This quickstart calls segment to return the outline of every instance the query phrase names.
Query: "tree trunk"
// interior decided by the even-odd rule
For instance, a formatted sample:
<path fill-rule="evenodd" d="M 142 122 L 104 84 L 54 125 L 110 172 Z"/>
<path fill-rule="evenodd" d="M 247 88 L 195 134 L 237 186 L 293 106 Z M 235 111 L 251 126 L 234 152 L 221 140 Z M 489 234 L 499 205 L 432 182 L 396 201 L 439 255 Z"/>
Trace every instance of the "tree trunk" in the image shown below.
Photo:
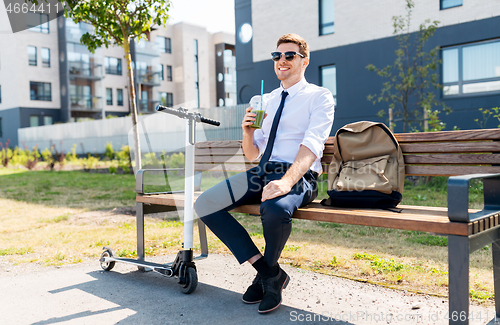
<path fill-rule="evenodd" d="M 133 76 L 133 72 L 131 64 L 130 43 L 130 39 L 128 35 L 124 35 L 124 42 L 123 42 L 125 54 L 125 58 L 127 63 L 127 67 L 129 82 L 129 92 L 131 109 L 131 113 L 133 129 L 134 144 L 135 160 L 135 164 L 136 170 L 141 169 L 141 154 L 139 138 L 137 127 L 138 121 L 136 104 L 135 85 Z"/>

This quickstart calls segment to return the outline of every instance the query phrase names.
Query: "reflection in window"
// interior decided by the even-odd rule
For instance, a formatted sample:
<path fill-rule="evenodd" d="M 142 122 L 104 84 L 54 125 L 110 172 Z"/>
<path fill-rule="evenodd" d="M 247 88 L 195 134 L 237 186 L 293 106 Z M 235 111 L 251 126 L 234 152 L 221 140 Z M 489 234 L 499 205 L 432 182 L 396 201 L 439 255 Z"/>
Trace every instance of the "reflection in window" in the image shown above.
<path fill-rule="evenodd" d="M 33 46 L 28 46 L 27 48 L 29 63 L 30 66 L 37 66 L 37 48 Z"/>
<path fill-rule="evenodd" d="M 46 48 L 42 48 L 41 50 L 42 66 L 43 67 L 50 67 L 50 49 Z"/>
<path fill-rule="evenodd" d="M 327 65 L 329 66 L 324 66 L 320 67 L 321 82 L 321 86 L 326 88 L 330 90 L 336 102 L 336 66 L 334 65 Z"/>
<path fill-rule="evenodd" d="M 500 41 L 496 40 L 475 44 L 469 44 L 443 49 L 442 54 L 443 61 L 442 66 L 443 92 L 444 96 L 462 95 L 466 94 L 479 93 L 500 92 Z"/>
<path fill-rule="evenodd" d="M 30 99 L 32 100 L 51 101 L 51 83 L 35 82 L 30 82 Z"/>
<path fill-rule="evenodd" d="M 40 13 L 28 12 L 27 11 L 26 17 L 28 30 L 35 32 L 43 33 L 48 34 L 49 32 L 49 15 Z"/>
<path fill-rule="evenodd" d="M 39 126 L 39 116 L 37 115 L 31 115 L 30 118 L 30 127 L 35 127 Z"/>
<path fill-rule="evenodd" d="M 454 7 L 461 6 L 463 1 L 461 0 L 440 0 L 440 8 L 441 10 Z"/>
<path fill-rule="evenodd" d="M 123 106 L 123 89 L 117 89 L 117 105 L 119 106 Z"/>
<path fill-rule="evenodd" d="M 109 105 L 113 105 L 113 99 L 112 88 L 106 88 L 106 104 Z"/>
<path fill-rule="evenodd" d="M 105 60 L 105 68 L 106 74 L 121 75 L 122 75 L 122 61 L 120 58 L 106 57 Z"/>
<path fill-rule="evenodd" d="M 324 35 L 334 33 L 334 0 L 319 0 L 319 35 Z"/>

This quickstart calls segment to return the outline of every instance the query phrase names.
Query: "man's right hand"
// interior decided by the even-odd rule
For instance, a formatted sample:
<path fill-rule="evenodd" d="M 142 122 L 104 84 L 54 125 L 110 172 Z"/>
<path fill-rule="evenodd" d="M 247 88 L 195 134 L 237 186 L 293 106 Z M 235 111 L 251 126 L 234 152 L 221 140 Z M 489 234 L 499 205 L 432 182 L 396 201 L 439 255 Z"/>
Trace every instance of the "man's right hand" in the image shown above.
<path fill-rule="evenodd" d="M 246 110 L 246 114 L 243 118 L 242 125 L 243 132 L 245 135 L 252 136 L 256 129 L 251 127 L 251 126 L 255 120 L 256 114 L 250 111 L 254 108 L 250 107 L 249 106 Z M 267 113 L 264 113 L 264 119 L 267 115 Z"/>

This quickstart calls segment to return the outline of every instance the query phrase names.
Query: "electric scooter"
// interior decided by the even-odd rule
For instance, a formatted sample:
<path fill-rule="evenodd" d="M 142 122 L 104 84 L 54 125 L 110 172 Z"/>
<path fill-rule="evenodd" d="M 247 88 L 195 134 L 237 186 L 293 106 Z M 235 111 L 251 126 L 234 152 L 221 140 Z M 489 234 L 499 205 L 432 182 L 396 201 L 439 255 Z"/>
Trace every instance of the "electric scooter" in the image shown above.
<path fill-rule="evenodd" d="M 208 257 L 205 228 L 203 224 L 203 231 L 200 226 L 200 237 L 202 252 L 200 256 L 193 258 L 193 237 L 194 203 L 194 151 L 196 140 L 196 123 L 198 122 L 219 126 L 220 122 L 203 117 L 198 113 L 189 113 L 187 109 L 182 108 L 174 109 L 158 105 L 155 111 L 171 114 L 183 119 L 187 120 L 186 138 L 185 169 L 185 191 L 168 192 L 165 194 L 185 192 L 184 209 L 184 237 L 183 250 L 179 251 L 173 263 L 161 264 L 144 261 L 144 220 L 138 221 L 137 230 L 138 236 L 137 240 L 138 244 L 138 259 L 134 259 L 118 257 L 112 249 L 108 247 L 104 247 L 103 252 L 99 261 L 102 269 L 106 271 L 110 271 L 114 267 L 116 262 L 125 263 L 135 265 L 142 271 L 155 271 L 167 277 L 178 277 L 182 292 L 187 294 L 191 293 L 196 289 L 198 281 L 194 260 L 202 259 Z M 145 170 L 139 170 L 136 176 L 142 178 Z"/>

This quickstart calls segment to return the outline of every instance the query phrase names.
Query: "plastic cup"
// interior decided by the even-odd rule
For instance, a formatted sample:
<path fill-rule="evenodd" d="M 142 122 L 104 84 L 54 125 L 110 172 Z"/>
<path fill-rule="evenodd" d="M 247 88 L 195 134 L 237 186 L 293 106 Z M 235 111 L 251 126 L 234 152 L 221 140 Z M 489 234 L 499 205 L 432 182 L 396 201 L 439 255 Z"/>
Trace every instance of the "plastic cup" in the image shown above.
<path fill-rule="evenodd" d="M 262 96 L 258 95 L 251 98 L 250 105 L 252 108 L 251 112 L 256 114 L 254 123 L 253 124 L 249 126 L 253 128 L 259 129 L 263 126 L 262 125 L 264 118 L 267 101 L 264 99 L 262 103 L 262 110 L 261 107 L 261 97 Z"/>

